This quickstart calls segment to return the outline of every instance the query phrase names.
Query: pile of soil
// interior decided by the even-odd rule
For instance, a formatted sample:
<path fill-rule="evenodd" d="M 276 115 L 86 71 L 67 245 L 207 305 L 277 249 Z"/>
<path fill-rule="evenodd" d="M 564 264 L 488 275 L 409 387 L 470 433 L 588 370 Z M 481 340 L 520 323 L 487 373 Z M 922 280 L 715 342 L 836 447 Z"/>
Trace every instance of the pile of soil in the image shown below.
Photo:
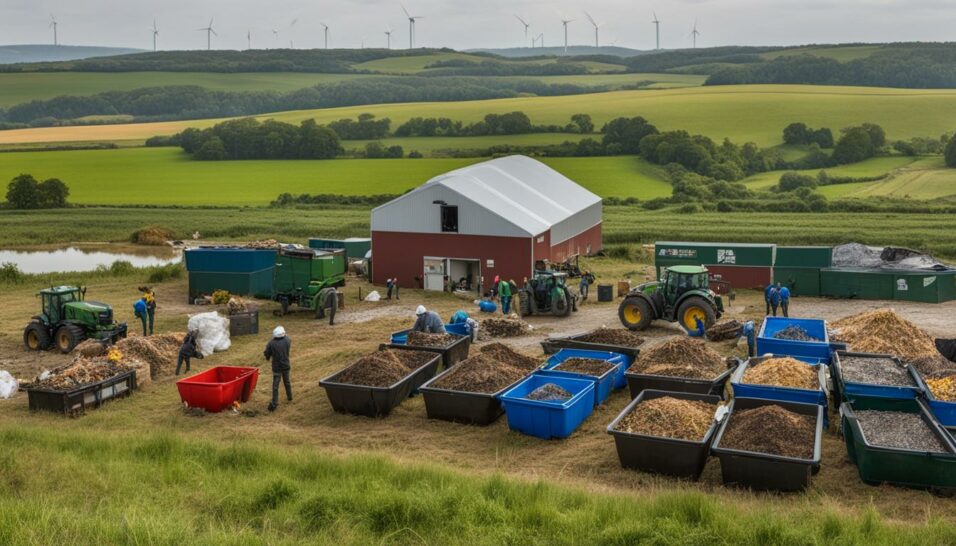
<path fill-rule="evenodd" d="M 924 376 L 932 376 L 937 377 L 945 375 L 956 374 L 956 364 L 940 356 L 926 356 L 906 361 L 907 364 L 911 365 Z"/>
<path fill-rule="evenodd" d="M 529 324 L 517 318 L 505 317 L 495 317 L 483 319 L 479 322 L 479 335 L 495 338 L 504 337 L 516 337 L 524 335 L 530 332 L 531 328 Z"/>
<path fill-rule="evenodd" d="M 773 338 L 778 339 L 811 342 L 822 342 L 823 340 L 810 335 L 803 327 L 796 325 L 790 325 L 774 334 Z"/>
<path fill-rule="evenodd" d="M 937 453 L 947 453 L 948 451 L 937 435 L 917 413 L 868 410 L 860 410 L 854 412 L 858 420 L 864 437 L 868 443 L 875 446 L 913 450 Z"/>
<path fill-rule="evenodd" d="M 461 361 L 453 369 L 431 385 L 436 388 L 466 392 L 492 394 L 499 391 L 525 377 L 528 371 L 498 360 L 491 355 L 484 352 Z"/>
<path fill-rule="evenodd" d="M 813 458 L 815 439 L 815 419 L 811 416 L 794 413 L 776 405 L 768 405 L 752 409 L 735 411 L 729 416 L 730 420 L 720 442 L 721 447 L 803 459 Z"/>
<path fill-rule="evenodd" d="M 536 389 L 526 396 L 527 399 L 539 401 L 562 401 L 569 400 L 573 395 L 569 392 L 556 384 L 548 383 Z"/>
<path fill-rule="evenodd" d="M 619 328 L 603 328 L 603 327 L 590 332 L 576 338 L 576 341 L 592 343 L 623 346 L 632 348 L 636 348 L 640 346 L 645 342 L 645 338 L 627 329 Z"/>
<path fill-rule="evenodd" d="M 695 340 L 685 337 L 675 337 L 663 343 L 642 351 L 634 367 L 636 371 L 643 374 L 702 379 L 714 379 L 726 370 L 725 361 L 718 353 L 706 346 L 703 341 Z"/>
<path fill-rule="evenodd" d="M 956 402 L 956 375 L 948 375 L 937 378 L 930 378 L 926 380 L 927 385 L 933 395 L 937 400 L 951 402 Z"/>
<path fill-rule="evenodd" d="M 749 384 L 796 388 L 808 390 L 816 390 L 820 388 L 818 376 L 816 369 L 808 364 L 790 357 L 772 358 L 755 364 L 751 364 L 743 375 L 743 383 Z"/>
<path fill-rule="evenodd" d="M 516 351 L 505 344 L 499 343 L 493 343 L 480 348 L 481 353 L 488 355 L 501 362 L 515 367 L 520 369 L 529 371 L 538 368 L 541 364 L 540 360 Z"/>
<path fill-rule="evenodd" d="M 855 351 L 896 355 L 905 361 L 915 360 L 924 357 L 939 357 L 933 338 L 912 323 L 902 318 L 891 309 L 878 309 L 843 318 L 830 324 L 833 339 L 846 343 Z"/>
<path fill-rule="evenodd" d="M 734 339 L 740 337 L 743 324 L 735 319 L 731 319 L 716 323 L 705 331 L 706 338 L 711 341 L 722 341 Z"/>
<path fill-rule="evenodd" d="M 571 372 L 598 377 L 602 376 L 616 366 L 605 360 L 586 358 L 579 358 L 575 357 L 566 360 L 554 368 L 555 371 Z"/>
<path fill-rule="evenodd" d="M 912 377 L 906 369 L 895 362 L 892 358 L 884 357 L 840 356 L 840 373 L 844 381 L 852 383 L 860 383 L 887 386 L 903 386 L 912 387 L 916 385 Z"/>
<path fill-rule="evenodd" d="M 336 378 L 335 382 L 350 384 L 377 387 L 388 387 L 400 381 L 429 360 L 435 357 L 435 354 L 419 351 L 407 351 L 403 350 L 395 351 L 386 349 L 371 353 L 360 358 L 352 365 L 347 368 Z"/>
<path fill-rule="evenodd" d="M 441 334 L 418 332 L 409 332 L 407 345 L 417 347 L 440 348 L 448 347 L 460 338 L 452 334 Z"/>
<path fill-rule="evenodd" d="M 41 374 L 31 383 L 22 385 L 26 388 L 36 388 L 60 391 L 67 391 L 75 388 L 100 382 L 116 376 L 135 368 L 135 362 L 112 362 L 105 358 L 89 358 L 78 356 L 69 364 Z"/>
<path fill-rule="evenodd" d="M 106 345 L 98 340 L 92 339 L 86 339 L 74 348 L 74 352 L 86 358 L 91 358 L 105 355 L 107 351 Z"/>
<path fill-rule="evenodd" d="M 149 336 L 141 336 L 129 337 L 118 341 L 115 345 L 124 355 L 132 359 L 145 363 L 148 367 L 150 379 L 155 379 L 162 376 L 174 374 L 179 349 L 185 336 L 185 333 L 169 333 Z M 137 372 L 138 381 L 141 374 Z"/>
<path fill-rule="evenodd" d="M 231 296 L 226 304 L 228 312 L 230 315 L 247 312 L 248 308 L 246 302 L 238 296 Z"/>
<path fill-rule="evenodd" d="M 717 405 L 701 401 L 693 401 L 670 397 L 661 397 L 641 402 L 617 424 L 617 430 L 637 434 L 701 442 L 712 425 Z"/>

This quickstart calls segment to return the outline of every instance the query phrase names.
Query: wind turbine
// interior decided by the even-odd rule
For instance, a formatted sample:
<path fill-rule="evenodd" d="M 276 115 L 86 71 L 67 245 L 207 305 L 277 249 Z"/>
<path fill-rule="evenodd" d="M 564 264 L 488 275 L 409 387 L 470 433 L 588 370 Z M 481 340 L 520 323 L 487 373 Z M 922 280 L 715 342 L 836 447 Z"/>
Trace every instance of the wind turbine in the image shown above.
<path fill-rule="evenodd" d="M 524 35 L 525 41 L 527 41 L 530 24 L 530 23 L 526 22 L 523 18 L 516 14 L 515 15 L 515 16 L 520 22 L 524 27 Z M 533 43 L 532 46 L 533 48 Z"/>
<path fill-rule="evenodd" d="M 53 29 L 54 41 L 54 46 L 58 45 L 57 29 L 58 23 L 53 14 L 51 13 L 50 18 L 51 16 L 51 21 L 49 27 Z"/>
<path fill-rule="evenodd" d="M 415 24 L 416 20 L 423 18 L 423 16 L 412 16 L 403 5 L 400 4 L 409 22 L 409 49 L 414 49 Z"/>
<path fill-rule="evenodd" d="M 697 28 L 697 21 L 695 18 L 695 22 L 692 30 L 690 34 L 692 36 L 693 40 L 693 48 L 696 48 L 696 42 L 697 36 L 701 34 L 700 33 Z"/>
<path fill-rule="evenodd" d="M 323 23 L 320 23 L 321 25 L 324 29 L 324 49 L 328 49 L 329 28 L 330 28 L 327 24 Z"/>
<path fill-rule="evenodd" d="M 656 49 L 659 50 L 660 48 L 660 21 L 656 15 L 656 12 L 653 12 L 654 18 L 652 22 L 655 26 L 656 42 Z"/>
<path fill-rule="evenodd" d="M 390 44 L 392 32 L 392 30 L 387 24 L 385 32 L 383 33 L 386 35 L 387 39 L 387 49 L 390 49 Z"/>
<path fill-rule="evenodd" d="M 599 49 L 599 29 L 604 23 L 597 23 L 592 17 L 589 13 L 585 12 L 585 14 L 590 23 L 594 26 L 595 36 L 595 47 Z"/>
<path fill-rule="evenodd" d="M 572 19 L 568 19 L 562 15 L 561 17 L 561 21 L 563 25 L 564 31 L 564 52 L 567 53 L 568 43 L 568 23 L 575 21 Z"/>
<path fill-rule="evenodd" d="M 247 32 L 247 49 L 249 50 L 253 49 L 251 47 L 251 29 L 248 29 Z"/>
<path fill-rule="evenodd" d="M 219 36 L 215 31 L 212 26 L 214 18 L 211 18 L 209 23 L 207 27 L 203 28 L 197 29 L 197 31 L 205 31 L 207 34 L 207 50 L 211 50 L 211 35 Z"/>
<path fill-rule="evenodd" d="M 288 28 L 290 36 L 290 49 L 294 49 L 294 41 L 292 37 L 293 33 L 292 31 L 298 20 L 298 18 L 294 18 L 296 19 L 293 19 Z"/>
<path fill-rule="evenodd" d="M 154 18 L 152 30 L 151 28 L 153 47 L 153 52 L 157 51 L 157 37 L 159 34 L 159 32 L 157 28 L 156 20 Z"/>
<path fill-rule="evenodd" d="M 537 38 L 538 44 L 539 42 L 539 47 L 543 48 L 544 46 L 544 34 L 542 31 Z M 533 37 L 532 46 L 534 46 L 534 42 L 535 40 Z"/>
<path fill-rule="evenodd" d="M 276 44 L 278 47 L 279 42 L 279 38 L 280 30 L 278 29 L 272 29 L 271 32 L 273 33 Z"/>

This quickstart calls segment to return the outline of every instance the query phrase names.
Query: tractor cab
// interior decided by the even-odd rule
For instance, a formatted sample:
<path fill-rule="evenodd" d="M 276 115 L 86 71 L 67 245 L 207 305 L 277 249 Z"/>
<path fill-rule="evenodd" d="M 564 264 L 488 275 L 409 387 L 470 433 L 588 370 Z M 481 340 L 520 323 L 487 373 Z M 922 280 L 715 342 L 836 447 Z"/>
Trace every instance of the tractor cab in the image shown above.
<path fill-rule="evenodd" d="M 85 288 L 74 287 L 70 286 L 60 286 L 42 290 L 37 294 L 41 299 L 41 315 L 37 317 L 48 323 L 56 323 L 66 317 L 66 304 L 76 301 L 83 301 L 85 297 Z"/>
<path fill-rule="evenodd" d="M 641 330 L 649 326 L 651 321 L 661 319 L 678 323 L 689 332 L 697 331 L 700 325 L 710 327 L 723 312 L 722 300 L 708 288 L 708 271 L 706 267 L 698 266 L 675 266 L 665 270 L 660 281 L 647 283 L 640 285 L 630 292 L 619 308 L 619 317 L 623 325 L 633 330 Z"/>

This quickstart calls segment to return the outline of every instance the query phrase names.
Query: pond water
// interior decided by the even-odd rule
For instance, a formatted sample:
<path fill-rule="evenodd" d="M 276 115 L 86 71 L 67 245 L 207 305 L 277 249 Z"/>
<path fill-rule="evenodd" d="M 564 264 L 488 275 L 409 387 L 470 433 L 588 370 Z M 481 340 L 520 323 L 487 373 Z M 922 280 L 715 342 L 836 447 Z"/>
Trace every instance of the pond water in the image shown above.
<path fill-rule="evenodd" d="M 179 261 L 182 256 L 181 250 L 168 247 L 146 247 L 123 244 L 106 243 L 93 245 L 74 245 L 56 248 L 10 249 L 0 249 L 0 263 L 13 263 L 24 273 L 43 273 L 93 271 L 100 266 L 108 267 L 116 261 L 127 261 L 135 267 L 142 267 L 163 265 Z"/>

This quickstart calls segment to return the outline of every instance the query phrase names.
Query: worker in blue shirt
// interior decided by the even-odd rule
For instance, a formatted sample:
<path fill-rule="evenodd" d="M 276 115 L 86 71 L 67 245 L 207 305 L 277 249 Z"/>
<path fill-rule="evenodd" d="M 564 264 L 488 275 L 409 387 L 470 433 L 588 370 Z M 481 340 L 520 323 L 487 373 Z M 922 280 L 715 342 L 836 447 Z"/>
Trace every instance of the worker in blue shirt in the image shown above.
<path fill-rule="evenodd" d="M 771 289 L 769 297 L 770 299 L 770 305 L 772 310 L 772 314 L 775 318 L 777 316 L 777 312 L 781 299 L 781 295 L 779 289 L 775 286 L 771 286 Z"/>
<path fill-rule="evenodd" d="M 137 300 L 134 304 L 134 313 L 135 317 L 141 319 L 143 331 L 143 336 L 148 336 L 147 313 L 147 302 L 145 296 Z"/>
<path fill-rule="evenodd" d="M 442 334 L 446 333 L 444 325 L 439 315 L 433 311 L 428 311 L 423 305 L 419 305 L 416 310 L 416 314 L 417 318 L 412 330 L 418 332 Z"/>
<path fill-rule="evenodd" d="M 772 282 L 766 286 L 764 294 L 765 298 L 766 310 L 765 315 L 770 315 L 771 311 L 771 294 L 774 290 L 774 286 Z"/>
<path fill-rule="evenodd" d="M 790 291 L 788 287 L 780 285 L 782 284 L 777 282 L 777 290 L 779 294 L 782 313 L 784 317 L 789 317 L 788 311 L 789 305 L 790 295 Z"/>

